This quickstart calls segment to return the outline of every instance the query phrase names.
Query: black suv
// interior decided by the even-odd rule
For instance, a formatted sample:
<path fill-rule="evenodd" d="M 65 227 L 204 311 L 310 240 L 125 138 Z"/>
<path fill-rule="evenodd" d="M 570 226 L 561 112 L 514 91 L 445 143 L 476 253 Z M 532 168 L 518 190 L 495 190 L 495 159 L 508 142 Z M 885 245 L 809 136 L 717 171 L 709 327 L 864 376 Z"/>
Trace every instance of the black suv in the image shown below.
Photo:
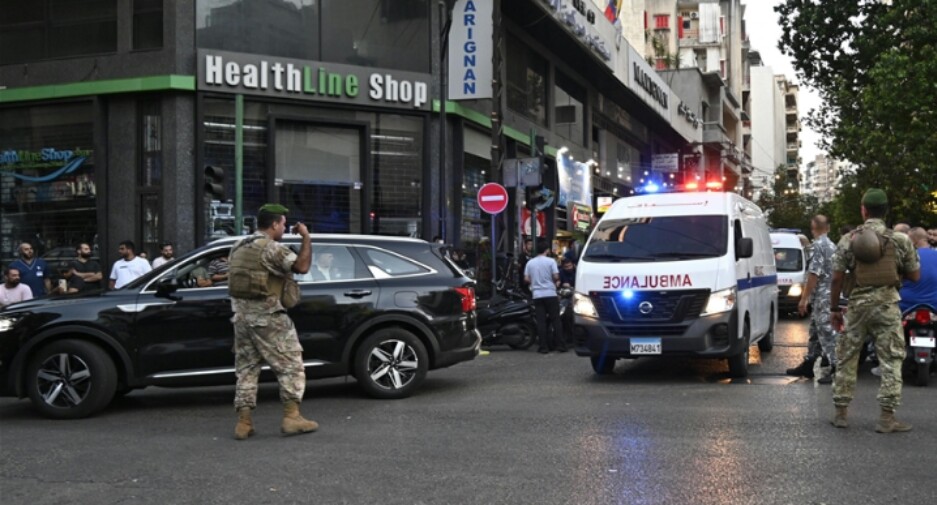
<path fill-rule="evenodd" d="M 42 299 L 11 305 L 0 313 L 0 394 L 30 399 L 41 413 L 52 418 L 80 418 L 105 408 L 115 395 L 148 386 L 201 386 L 234 383 L 232 311 L 224 282 L 209 283 L 207 272 L 212 261 L 225 261 L 235 238 L 221 239 L 168 263 L 119 290 Z M 479 352 L 480 336 L 476 329 L 474 284 L 446 256 L 441 246 L 414 239 L 347 235 L 313 235 L 313 263 L 309 273 L 298 277 L 303 300 L 289 312 L 299 332 L 308 379 L 353 375 L 367 394 L 380 398 L 402 398 L 411 395 L 430 370 L 473 359 Z M 299 236 L 285 236 L 283 243 L 298 250 Z M 264 380 L 275 379 L 269 369 L 261 375 Z"/>

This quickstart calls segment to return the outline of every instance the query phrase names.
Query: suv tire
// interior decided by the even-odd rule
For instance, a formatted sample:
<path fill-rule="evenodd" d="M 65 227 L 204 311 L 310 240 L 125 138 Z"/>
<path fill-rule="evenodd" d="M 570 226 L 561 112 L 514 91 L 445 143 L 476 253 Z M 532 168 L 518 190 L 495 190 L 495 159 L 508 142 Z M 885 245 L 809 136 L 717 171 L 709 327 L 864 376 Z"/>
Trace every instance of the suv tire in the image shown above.
<path fill-rule="evenodd" d="M 411 332 L 399 327 L 383 328 L 363 340 L 355 355 L 353 366 L 354 374 L 365 393 L 375 398 L 384 399 L 399 399 L 408 397 L 416 390 L 425 378 L 429 365 L 429 358 L 424 344 Z"/>
<path fill-rule="evenodd" d="M 89 342 L 78 340 L 62 340 L 44 346 L 32 356 L 26 370 L 25 385 L 28 396 L 40 413 L 47 417 L 57 419 L 73 419 L 86 417 L 100 411 L 109 404 L 114 397 L 117 386 L 117 371 L 114 363 L 108 354 L 98 346 Z"/>

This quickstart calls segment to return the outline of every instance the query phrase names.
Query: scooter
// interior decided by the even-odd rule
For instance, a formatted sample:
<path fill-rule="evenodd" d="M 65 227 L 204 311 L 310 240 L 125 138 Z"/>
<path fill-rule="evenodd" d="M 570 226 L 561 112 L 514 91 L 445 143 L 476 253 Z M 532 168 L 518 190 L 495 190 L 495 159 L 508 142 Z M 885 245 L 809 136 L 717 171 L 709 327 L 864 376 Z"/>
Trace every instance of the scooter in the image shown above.
<path fill-rule="evenodd" d="M 535 342 L 537 333 L 532 302 L 521 293 L 513 290 L 506 290 L 502 293 L 497 293 L 486 303 L 481 301 L 476 310 L 478 328 L 482 335 L 482 346 L 487 347 L 495 345 L 507 345 L 514 349 L 527 349 Z"/>
<path fill-rule="evenodd" d="M 912 373 L 916 373 L 916 385 L 924 388 L 928 385 L 930 373 L 935 360 L 935 348 L 937 348 L 937 338 L 935 338 L 935 329 L 937 329 L 937 311 L 929 305 L 919 304 L 909 309 L 903 313 L 902 319 L 907 347 L 907 356 L 905 365 Z"/>

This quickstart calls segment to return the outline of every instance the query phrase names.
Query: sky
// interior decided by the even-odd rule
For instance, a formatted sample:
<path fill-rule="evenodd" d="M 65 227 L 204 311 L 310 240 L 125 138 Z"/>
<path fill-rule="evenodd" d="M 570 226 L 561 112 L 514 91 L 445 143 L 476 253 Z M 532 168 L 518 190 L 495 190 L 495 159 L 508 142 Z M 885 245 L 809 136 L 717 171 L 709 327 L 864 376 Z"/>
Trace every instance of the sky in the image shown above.
<path fill-rule="evenodd" d="M 782 2 L 778 0 L 743 0 L 746 10 L 745 14 L 746 28 L 751 44 L 751 49 L 759 51 L 766 66 L 771 67 L 775 74 L 783 74 L 794 82 L 798 82 L 791 62 L 791 58 L 782 54 L 777 46 L 782 34 L 777 15 L 772 8 Z M 811 161 L 822 151 L 815 145 L 820 138 L 819 134 L 807 127 L 805 120 L 808 111 L 819 106 L 820 98 L 814 90 L 801 85 L 799 92 L 799 113 L 803 126 L 801 133 L 802 144 L 800 155 L 803 161 L 802 166 Z"/>

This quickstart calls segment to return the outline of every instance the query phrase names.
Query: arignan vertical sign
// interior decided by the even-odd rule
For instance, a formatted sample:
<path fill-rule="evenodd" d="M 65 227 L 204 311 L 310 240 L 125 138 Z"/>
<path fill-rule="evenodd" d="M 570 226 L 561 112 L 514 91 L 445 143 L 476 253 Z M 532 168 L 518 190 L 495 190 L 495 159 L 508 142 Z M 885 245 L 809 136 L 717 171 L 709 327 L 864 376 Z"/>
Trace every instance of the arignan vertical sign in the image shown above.
<path fill-rule="evenodd" d="M 453 18 L 449 36 L 448 95 L 449 100 L 468 100 L 492 97 L 492 0 L 457 0 L 453 9 Z"/>

